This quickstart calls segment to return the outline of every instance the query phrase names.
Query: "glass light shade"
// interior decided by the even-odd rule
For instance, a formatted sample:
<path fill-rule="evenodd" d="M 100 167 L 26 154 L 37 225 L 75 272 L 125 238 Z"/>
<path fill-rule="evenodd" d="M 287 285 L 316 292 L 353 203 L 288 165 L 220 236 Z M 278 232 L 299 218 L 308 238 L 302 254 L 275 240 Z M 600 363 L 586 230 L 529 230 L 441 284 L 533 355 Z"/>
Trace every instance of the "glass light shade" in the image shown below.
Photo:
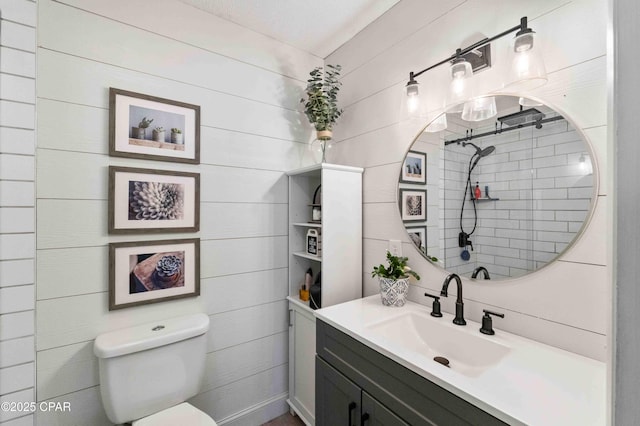
<path fill-rule="evenodd" d="M 466 102 L 465 101 L 461 118 L 466 121 L 482 121 L 493 117 L 497 115 L 497 111 L 495 97 L 479 97 Z"/>
<path fill-rule="evenodd" d="M 578 165 L 581 173 L 585 175 L 589 175 L 593 174 L 593 166 L 591 162 L 589 155 L 581 154 Z"/>
<path fill-rule="evenodd" d="M 452 80 L 449 87 L 449 91 L 447 101 L 448 111 L 453 113 L 462 112 L 463 107 L 463 103 L 472 97 L 472 88 L 470 80 L 469 80 L 473 73 L 471 64 L 462 58 L 460 58 L 455 60 L 450 69 Z"/>
<path fill-rule="evenodd" d="M 441 131 L 446 129 L 447 127 L 447 122 L 446 113 L 443 113 L 434 120 L 425 128 L 424 132 L 433 133 Z"/>
<path fill-rule="evenodd" d="M 531 31 L 516 36 L 510 49 L 512 57 L 511 66 L 505 86 L 511 89 L 527 90 L 531 90 L 546 83 L 548 79 L 544 63 L 542 56 L 542 52 L 539 41 L 536 37 L 536 33 Z"/>
<path fill-rule="evenodd" d="M 524 107 L 530 107 L 540 106 L 544 105 L 540 102 L 527 98 L 523 97 L 519 97 L 519 102 L 518 100 L 519 105 L 523 106 Z"/>
<path fill-rule="evenodd" d="M 419 107 L 419 91 L 418 84 L 415 80 L 411 80 L 406 86 L 407 104 L 407 111 L 410 115 L 416 113 Z"/>

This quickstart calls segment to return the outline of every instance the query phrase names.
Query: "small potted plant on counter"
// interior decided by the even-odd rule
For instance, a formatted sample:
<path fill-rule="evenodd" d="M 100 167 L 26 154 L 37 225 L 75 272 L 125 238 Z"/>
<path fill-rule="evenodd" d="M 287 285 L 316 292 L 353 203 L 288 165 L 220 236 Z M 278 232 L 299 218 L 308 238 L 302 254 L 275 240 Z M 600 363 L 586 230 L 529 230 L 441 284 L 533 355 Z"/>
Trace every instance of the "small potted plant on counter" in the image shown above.
<path fill-rule="evenodd" d="M 175 144 L 183 144 L 183 135 L 181 130 L 177 128 L 172 128 L 171 131 L 171 142 Z"/>
<path fill-rule="evenodd" d="M 394 255 L 387 251 L 386 257 L 389 265 L 388 268 L 381 264 L 373 268 L 372 277 L 379 277 L 382 301 L 383 305 L 400 307 L 404 305 L 406 301 L 406 297 L 409 287 L 409 277 L 412 276 L 417 280 L 421 279 L 419 275 L 407 266 L 408 258 Z"/>
<path fill-rule="evenodd" d="M 301 99 L 300 102 L 304 104 L 304 111 L 309 121 L 315 128 L 317 132 L 317 140 L 321 142 L 322 156 L 322 162 L 325 162 L 325 152 L 327 141 L 331 140 L 332 136 L 332 129 L 342 112 L 337 106 L 337 95 L 340 89 L 341 83 L 338 78 L 340 74 L 341 65 L 326 65 L 326 71 L 321 67 L 316 67 L 310 73 L 311 78 L 307 80 L 307 85 L 306 89 L 307 99 Z"/>
<path fill-rule="evenodd" d="M 165 131 L 163 127 L 157 127 L 153 129 L 153 140 L 159 142 L 165 142 Z"/>
<path fill-rule="evenodd" d="M 138 125 L 138 127 L 132 127 L 132 137 L 136 139 L 142 139 L 142 140 L 146 139 L 146 130 L 153 121 L 153 119 L 148 120 L 145 116 L 143 118 Z"/>

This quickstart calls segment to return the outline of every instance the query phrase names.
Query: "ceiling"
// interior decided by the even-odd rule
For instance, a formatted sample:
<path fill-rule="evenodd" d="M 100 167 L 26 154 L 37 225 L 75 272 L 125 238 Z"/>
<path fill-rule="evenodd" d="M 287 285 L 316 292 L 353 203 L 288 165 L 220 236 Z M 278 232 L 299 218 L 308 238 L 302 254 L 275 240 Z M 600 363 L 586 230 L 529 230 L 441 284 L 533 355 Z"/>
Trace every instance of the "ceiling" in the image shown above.
<path fill-rule="evenodd" d="M 180 0 L 186 3 L 219 17 L 233 22 L 254 31 L 305 51 L 321 58 L 325 58 L 331 53 L 396 4 L 400 0 L 229 0 Z"/>

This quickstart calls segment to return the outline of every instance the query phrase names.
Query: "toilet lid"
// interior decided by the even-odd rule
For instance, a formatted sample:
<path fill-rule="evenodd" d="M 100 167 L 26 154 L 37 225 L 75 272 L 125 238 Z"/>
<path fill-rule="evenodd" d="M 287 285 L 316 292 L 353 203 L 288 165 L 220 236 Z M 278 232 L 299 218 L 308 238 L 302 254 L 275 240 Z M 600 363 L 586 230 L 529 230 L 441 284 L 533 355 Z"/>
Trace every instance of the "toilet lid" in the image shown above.
<path fill-rule="evenodd" d="M 215 421 L 205 413 L 193 406 L 187 403 L 182 403 L 177 405 L 133 422 L 131 426 L 173 426 L 178 425 L 201 426 L 216 426 Z"/>

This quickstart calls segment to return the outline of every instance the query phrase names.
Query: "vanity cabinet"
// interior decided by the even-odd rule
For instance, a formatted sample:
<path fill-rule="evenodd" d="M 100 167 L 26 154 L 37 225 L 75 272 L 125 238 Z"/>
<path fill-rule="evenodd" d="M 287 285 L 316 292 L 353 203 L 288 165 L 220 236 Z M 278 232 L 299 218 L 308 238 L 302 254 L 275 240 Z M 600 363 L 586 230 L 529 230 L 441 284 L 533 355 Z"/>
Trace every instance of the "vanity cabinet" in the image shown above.
<path fill-rule="evenodd" d="M 322 290 L 320 300 L 321 308 L 362 297 L 362 168 L 352 167 L 323 163 L 288 172 L 289 186 L 289 378 L 289 397 L 287 401 L 291 409 L 308 425 L 315 425 L 315 352 L 316 320 L 308 301 L 302 301 L 298 295 L 307 270 L 312 269 L 314 282 L 320 273 Z M 307 235 L 309 230 L 315 231 L 321 236 L 319 255 L 307 253 Z M 320 221 L 313 221 L 312 208 L 321 207 Z"/>
<path fill-rule="evenodd" d="M 482 426 L 506 425 L 506 423 L 390 359 L 321 320 L 317 320 L 316 327 L 317 334 L 316 349 L 316 426 L 329 426 L 346 424 L 359 425 L 411 425 Z M 348 423 L 350 413 L 353 423 Z"/>

